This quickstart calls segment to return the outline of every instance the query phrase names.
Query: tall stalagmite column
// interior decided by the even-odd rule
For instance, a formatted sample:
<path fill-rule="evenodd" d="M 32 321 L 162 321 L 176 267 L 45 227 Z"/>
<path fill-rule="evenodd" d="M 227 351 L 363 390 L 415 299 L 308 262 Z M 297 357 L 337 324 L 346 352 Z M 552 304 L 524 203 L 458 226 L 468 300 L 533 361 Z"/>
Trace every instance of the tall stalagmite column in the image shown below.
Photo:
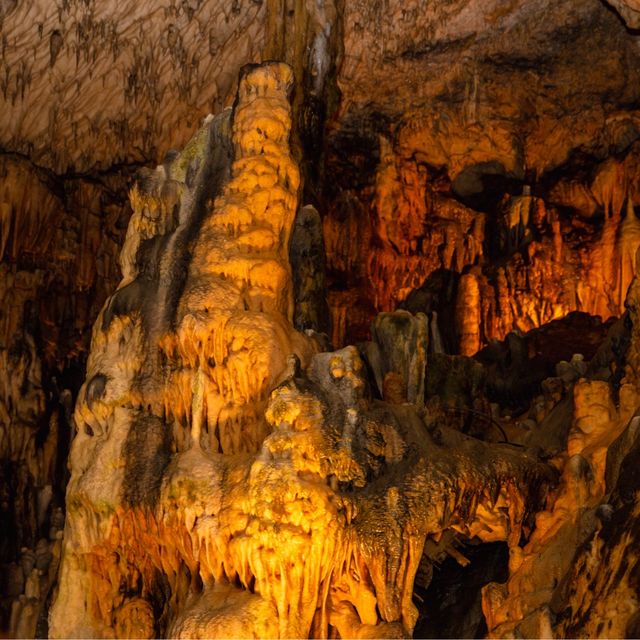
<path fill-rule="evenodd" d="M 518 544 L 526 510 L 538 510 L 555 472 L 528 451 L 476 440 L 443 426 L 431 433 L 424 420 L 427 317 L 401 312 L 382 317 L 373 334 L 377 343 L 366 350 L 386 401 L 371 397 L 365 363 L 355 347 L 315 355 L 313 342 L 292 328 L 292 278 L 287 256 L 290 234 L 299 202 L 299 173 L 290 153 L 291 114 L 288 99 L 293 79 L 288 65 L 272 63 L 244 70 L 234 111 L 210 119 L 181 153 L 151 174 L 130 194 L 134 211 L 121 257 L 123 282 L 104 307 L 95 327 L 86 380 L 77 402 L 61 572 L 57 597 L 50 614 L 50 637 L 220 637 L 404 637 L 412 633 L 419 613 L 412 601 L 414 580 L 428 539 L 440 540 L 445 530 Z"/>
<path fill-rule="evenodd" d="M 195 449 L 223 455 L 257 450 L 268 431 L 263 415 L 268 394 L 285 370 L 287 354 L 295 352 L 305 361 L 310 350 L 307 340 L 292 329 L 291 275 L 287 257 L 289 237 L 298 205 L 299 173 L 289 151 L 291 119 L 288 95 L 294 82 L 290 68 L 281 63 L 247 69 L 241 79 L 235 110 L 210 119 L 178 157 L 155 170 L 130 194 L 134 211 L 121 257 L 123 281 L 96 321 L 85 382 L 74 413 L 77 431 L 70 458 L 71 476 L 67 496 L 68 511 L 60 585 L 50 618 L 52 637 L 83 637 L 164 633 L 153 621 L 162 605 L 156 598 L 161 560 L 141 552 L 141 559 L 125 556 L 123 549 L 141 521 L 152 520 L 160 495 L 162 479 L 172 453 Z M 140 626 L 126 627 L 133 606 Z"/>

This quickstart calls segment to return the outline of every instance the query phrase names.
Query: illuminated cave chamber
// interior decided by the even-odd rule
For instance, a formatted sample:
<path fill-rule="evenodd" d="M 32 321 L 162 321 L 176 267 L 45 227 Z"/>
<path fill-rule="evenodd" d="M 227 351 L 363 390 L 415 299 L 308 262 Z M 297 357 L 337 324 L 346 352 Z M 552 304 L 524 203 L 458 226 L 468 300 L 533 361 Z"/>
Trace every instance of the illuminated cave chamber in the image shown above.
<path fill-rule="evenodd" d="M 6 372 L 0 390 L 0 629 L 18 637 L 333 637 L 636 637 L 640 634 L 638 584 L 640 345 L 640 110 L 640 61 L 635 3 L 567 0 L 544 7 L 525 2 L 388 3 L 187 0 L 151 10 L 144 2 L 110 9 L 98 0 L 67 1 L 54 10 L 21 0 L 0 4 L 3 56 L 17 72 L 1 83 L 7 116 L 0 114 L 0 235 L 2 299 L 0 358 Z M 20 26 L 36 17 L 37 43 Z M 53 108 L 44 115 L 40 100 L 49 90 Z"/>

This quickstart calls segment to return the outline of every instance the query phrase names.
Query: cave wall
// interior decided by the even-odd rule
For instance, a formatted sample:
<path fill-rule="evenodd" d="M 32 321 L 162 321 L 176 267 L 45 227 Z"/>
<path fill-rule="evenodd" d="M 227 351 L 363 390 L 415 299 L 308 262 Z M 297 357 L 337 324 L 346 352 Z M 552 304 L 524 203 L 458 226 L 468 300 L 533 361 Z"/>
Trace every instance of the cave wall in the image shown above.
<path fill-rule="evenodd" d="M 470 199 L 457 196 L 449 175 L 423 161 L 404 157 L 381 136 L 379 161 L 372 186 L 340 193 L 331 204 L 324 223 L 334 344 L 367 337 L 374 314 L 401 306 L 412 310 L 443 315 L 456 309 L 449 349 L 471 356 L 493 339 L 503 340 L 511 330 L 526 332 L 578 310 L 607 319 L 621 315 L 633 272 L 633 261 L 640 239 L 638 220 L 634 209 L 638 204 L 638 146 L 634 143 L 618 158 L 589 162 L 582 169 L 582 176 L 544 178 L 532 185 L 518 180 L 509 185 L 504 177 L 501 191 L 482 203 L 482 192 Z M 484 210 L 478 211 L 467 204 L 475 200 Z M 447 330 L 447 322 L 440 322 L 441 331 Z"/>
<path fill-rule="evenodd" d="M 2 257 L 0 261 L 2 313 L 0 353 L 4 374 L 0 402 L 1 412 L 0 433 L 2 541 L 0 547 L 0 562 L 3 574 L 2 589 L 1 626 L 21 636 L 34 636 L 36 622 L 46 620 L 46 604 L 58 570 L 54 557 L 63 525 L 64 493 L 68 475 L 66 459 L 75 428 L 72 419 L 73 404 L 83 378 L 92 325 L 106 297 L 119 278 L 117 260 L 130 213 L 126 187 L 126 173 L 85 178 L 70 175 L 59 176 L 38 167 L 18 154 L 1 155 Z M 19 626 L 20 611 L 25 603 L 13 599 L 28 598 L 32 622 Z"/>
<path fill-rule="evenodd" d="M 470 276 L 463 280 L 464 296 L 478 300 L 458 303 L 475 316 L 473 336 L 460 326 L 454 347 L 471 354 L 492 338 L 502 339 L 512 328 L 526 331 L 576 309 L 606 317 L 619 315 L 631 277 L 628 265 L 637 245 L 635 218 L 624 214 L 638 205 L 637 172 L 638 101 L 635 56 L 636 38 L 603 3 L 533 3 L 460 8 L 455 4 L 424 9 L 418 2 L 382 5 L 346 4 L 343 18 L 344 50 L 337 83 L 342 92 L 340 122 L 328 132 L 327 162 L 339 185 L 329 184 L 325 224 L 334 343 L 366 337 L 372 316 L 406 301 L 411 292 L 429 284 L 429 277 L 440 269 Z"/>

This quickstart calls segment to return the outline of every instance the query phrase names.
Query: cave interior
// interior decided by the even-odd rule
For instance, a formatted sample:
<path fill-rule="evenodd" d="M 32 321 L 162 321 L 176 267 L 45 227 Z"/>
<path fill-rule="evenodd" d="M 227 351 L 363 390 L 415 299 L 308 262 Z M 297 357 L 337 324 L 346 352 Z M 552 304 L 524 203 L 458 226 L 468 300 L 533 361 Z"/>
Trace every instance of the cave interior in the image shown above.
<path fill-rule="evenodd" d="M 0 0 L 0 489 L 0 638 L 640 638 L 640 93 L 640 0 Z"/>

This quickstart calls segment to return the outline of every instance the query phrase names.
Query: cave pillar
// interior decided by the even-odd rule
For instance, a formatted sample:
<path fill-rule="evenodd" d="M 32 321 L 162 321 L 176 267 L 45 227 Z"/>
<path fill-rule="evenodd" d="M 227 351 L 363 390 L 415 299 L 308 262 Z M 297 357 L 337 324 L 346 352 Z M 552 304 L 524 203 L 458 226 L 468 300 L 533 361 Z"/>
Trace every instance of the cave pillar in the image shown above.
<path fill-rule="evenodd" d="M 456 328 L 459 338 L 459 350 L 461 355 L 470 356 L 478 352 L 481 344 L 481 309 L 480 288 L 477 276 L 471 272 L 461 276 L 456 304 Z"/>

